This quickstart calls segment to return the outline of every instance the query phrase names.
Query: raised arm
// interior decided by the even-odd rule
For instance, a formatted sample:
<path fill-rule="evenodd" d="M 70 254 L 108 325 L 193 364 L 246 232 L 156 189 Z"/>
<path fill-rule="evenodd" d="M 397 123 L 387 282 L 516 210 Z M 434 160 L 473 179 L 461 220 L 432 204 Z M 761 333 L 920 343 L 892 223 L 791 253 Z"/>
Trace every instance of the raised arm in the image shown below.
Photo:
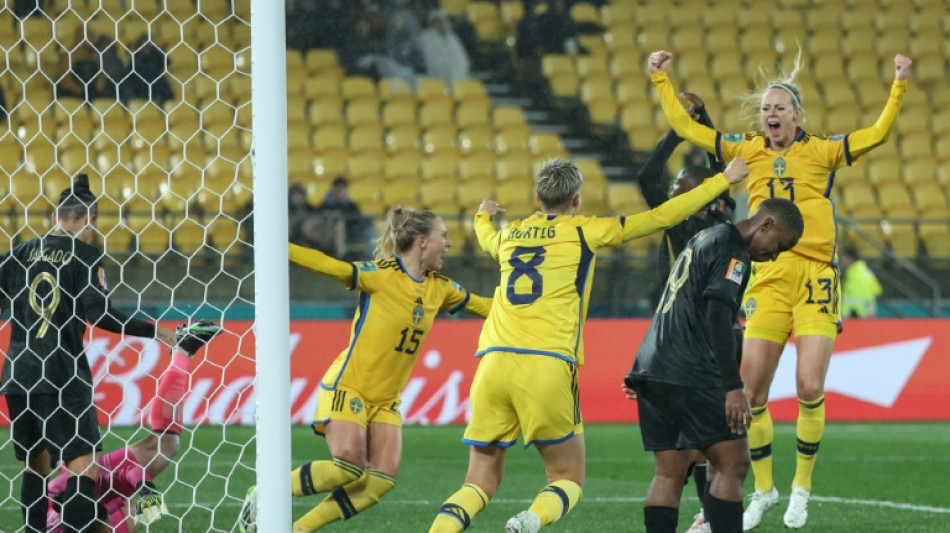
<path fill-rule="evenodd" d="M 899 53 L 894 59 L 895 67 L 895 78 L 891 88 L 888 100 L 881 114 L 873 126 L 852 132 L 847 138 L 847 147 L 850 157 L 855 158 L 884 143 L 888 138 L 901 107 L 906 90 L 909 71 L 912 61 Z"/>
<path fill-rule="evenodd" d="M 715 153 L 718 132 L 693 120 L 679 102 L 666 71 L 670 64 L 673 56 L 670 52 L 664 51 L 652 52 L 649 58 L 649 69 L 652 81 L 658 93 L 664 113 L 671 126 L 680 137 L 708 152 Z"/>
<path fill-rule="evenodd" d="M 293 244 L 289 244 L 289 260 L 294 263 L 311 271 L 334 279 L 342 283 L 350 289 L 356 281 L 357 270 L 354 264 L 338 260 L 319 251 Z"/>
<path fill-rule="evenodd" d="M 635 238 L 642 237 L 673 226 L 695 213 L 728 189 L 730 185 L 741 182 L 748 174 L 748 168 L 743 159 L 736 157 L 730 164 L 724 172 L 707 179 L 700 185 L 688 192 L 671 199 L 658 207 L 646 212 L 627 217 L 624 222 L 622 238 L 624 242 Z"/>
<path fill-rule="evenodd" d="M 494 227 L 491 222 L 491 217 L 505 211 L 498 203 L 492 200 L 484 199 L 480 205 L 475 217 L 474 224 L 474 228 L 479 245 L 482 250 L 497 259 L 499 233 Z"/>
<path fill-rule="evenodd" d="M 649 155 L 637 174 L 637 179 L 645 200 L 651 208 L 655 208 L 669 199 L 667 190 L 665 190 L 662 178 L 664 166 L 672 153 L 682 140 L 672 129 L 659 143 Z"/>

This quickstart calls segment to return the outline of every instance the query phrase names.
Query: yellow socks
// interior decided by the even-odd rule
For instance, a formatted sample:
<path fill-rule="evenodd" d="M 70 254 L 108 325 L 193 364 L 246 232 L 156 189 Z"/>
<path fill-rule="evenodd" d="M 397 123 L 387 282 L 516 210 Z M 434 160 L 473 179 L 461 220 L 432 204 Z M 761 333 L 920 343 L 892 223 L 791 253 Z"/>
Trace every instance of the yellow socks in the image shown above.
<path fill-rule="evenodd" d="M 394 488 L 396 483 L 394 478 L 376 470 L 367 470 L 365 474 L 357 480 L 335 490 L 313 509 L 293 524 L 293 533 L 308 533 L 319 529 L 328 524 L 341 519 L 348 519 L 379 502 L 382 496 Z"/>
<path fill-rule="evenodd" d="M 575 482 L 568 480 L 557 480 L 544 488 L 535 499 L 529 509 L 539 517 L 543 526 L 556 522 L 570 511 L 582 497 L 582 488 Z"/>
<path fill-rule="evenodd" d="M 316 461 L 303 465 L 292 472 L 291 476 L 292 492 L 295 497 L 305 496 L 329 491 L 358 479 L 363 475 L 363 469 L 351 463 L 338 458 L 330 460 Z"/>
<path fill-rule="evenodd" d="M 430 528 L 429 533 L 459 533 L 468 528 L 474 516 L 484 509 L 488 503 L 489 499 L 485 492 L 478 486 L 467 482 L 462 488 L 448 498 L 443 505 Z"/>
<path fill-rule="evenodd" d="M 770 492 L 774 485 L 773 475 L 771 446 L 774 436 L 773 422 L 767 404 L 759 407 L 752 407 L 752 421 L 748 433 L 748 439 L 751 453 L 752 465 L 755 481 L 755 490 L 762 492 Z"/>
<path fill-rule="evenodd" d="M 807 491 L 811 492 L 811 479 L 816 457 L 825 425 L 825 415 L 824 396 L 812 401 L 799 400 L 799 412 L 796 429 L 797 445 L 797 456 L 796 471 L 792 486 L 801 488 Z"/>

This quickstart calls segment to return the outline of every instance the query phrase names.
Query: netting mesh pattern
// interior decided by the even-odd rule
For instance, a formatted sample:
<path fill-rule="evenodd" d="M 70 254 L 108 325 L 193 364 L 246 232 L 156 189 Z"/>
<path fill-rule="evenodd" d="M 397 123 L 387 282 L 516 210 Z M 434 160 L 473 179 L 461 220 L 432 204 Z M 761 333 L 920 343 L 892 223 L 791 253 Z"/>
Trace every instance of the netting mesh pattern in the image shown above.
<path fill-rule="evenodd" d="M 150 531 L 231 531 L 247 486 L 253 482 L 253 429 L 238 425 L 252 423 L 253 342 L 251 316 L 253 268 L 251 257 L 251 104 L 249 0 L 172 0 L 46 0 L 26 2 L 8 0 L 0 10 L 0 87 L 3 96 L 0 126 L 0 255 L 51 232 L 55 203 L 77 174 L 86 174 L 99 201 L 93 246 L 105 252 L 103 270 L 109 297 L 117 308 L 168 328 L 206 318 L 220 323 L 225 330 L 190 359 L 173 359 L 157 340 L 121 336 L 90 328 L 84 339 L 91 370 L 105 454 L 127 448 L 135 451 L 148 444 L 155 421 L 153 402 L 160 402 L 184 423 L 178 454 L 162 449 L 146 465 L 171 514 L 150 527 Z M 21 523 L 19 492 L 22 464 L 14 459 L 8 412 L 0 401 L 0 531 L 15 531 Z M 177 360 L 185 373 L 183 391 L 162 384 Z M 11 328 L 8 311 L 0 328 L 0 350 L 7 350 Z"/>

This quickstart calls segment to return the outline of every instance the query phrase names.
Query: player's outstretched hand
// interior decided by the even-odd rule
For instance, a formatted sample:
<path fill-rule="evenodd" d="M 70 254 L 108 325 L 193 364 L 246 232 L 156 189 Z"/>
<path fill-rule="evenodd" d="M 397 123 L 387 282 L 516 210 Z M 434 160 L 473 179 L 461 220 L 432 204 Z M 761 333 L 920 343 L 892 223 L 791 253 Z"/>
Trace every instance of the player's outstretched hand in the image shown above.
<path fill-rule="evenodd" d="M 895 67 L 895 79 L 899 81 L 904 81 L 909 78 L 910 68 L 913 62 L 911 59 L 901 54 L 897 54 L 894 59 Z"/>
<path fill-rule="evenodd" d="M 698 121 L 700 117 L 699 113 L 704 106 L 704 101 L 696 94 L 689 92 L 681 92 L 680 98 L 689 102 L 687 112 L 693 119 Z"/>
<path fill-rule="evenodd" d="M 744 180 L 749 175 L 749 169 L 745 161 L 741 157 L 737 157 L 732 159 L 729 164 L 723 172 L 724 175 L 730 184 L 737 184 Z"/>
<path fill-rule="evenodd" d="M 484 199 L 481 203 L 479 207 L 479 211 L 485 211 L 489 213 L 492 217 L 497 214 L 505 212 L 505 211 L 496 201 L 488 199 Z"/>
<path fill-rule="evenodd" d="M 727 423 L 733 432 L 739 434 L 745 433 L 751 422 L 751 410 L 749 402 L 742 388 L 726 392 L 726 401 L 725 403 Z"/>
<path fill-rule="evenodd" d="M 166 345 L 170 348 L 174 347 L 177 343 L 175 332 L 169 328 L 157 326 L 156 329 L 156 338 Z"/>
<path fill-rule="evenodd" d="M 626 398 L 632 400 L 637 400 L 637 395 L 636 391 L 627 386 L 625 383 L 621 383 L 621 388 Z"/>
<path fill-rule="evenodd" d="M 648 69 L 651 74 L 658 72 L 667 71 L 673 57 L 673 54 L 667 51 L 662 50 L 653 52 L 649 55 L 648 62 Z"/>
<path fill-rule="evenodd" d="M 151 482 L 145 480 L 140 487 L 132 502 L 130 510 L 132 514 L 133 522 L 139 525 L 147 525 L 156 522 L 169 513 L 167 506 L 164 502 L 161 494 Z"/>

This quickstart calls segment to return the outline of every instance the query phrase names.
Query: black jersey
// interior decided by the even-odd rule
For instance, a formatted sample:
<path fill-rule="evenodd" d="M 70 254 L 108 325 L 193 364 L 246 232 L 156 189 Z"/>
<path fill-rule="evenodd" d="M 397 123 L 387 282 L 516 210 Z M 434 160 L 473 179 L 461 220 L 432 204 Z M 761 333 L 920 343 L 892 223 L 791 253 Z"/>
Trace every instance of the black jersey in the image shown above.
<path fill-rule="evenodd" d="M 0 380 L 0 394 L 56 393 L 71 397 L 91 398 L 93 384 L 89 364 L 84 352 L 83 338 L 87 328 L 87 321 L 110 331 L 128 333 L 132 335 L 155 337 L 155 324 L 129 318 L 110 307 L 104 282 L 101 251 L 71 237 L 48 235 L 20 244 L 0 261 L 0 300 L 11 306 L 11 336 Z"/>
<path fill-rule="evenodd" d="M 717 388 L 723 386 L 719 364 L 713 351 L 711 336 L 706 321 L 706 300 L 714 298 L 727 302 L 733 312 L 732 321 L 737 318 L 741 299 L 749 276 L 751 259 L 748 248 L 733 224 L 719 224 L 701 232 L 691 239 L 674 264 L 650 327 L 639 349 L 629 376 L 634 380 L 655 381 L 699 388 Z"/>

